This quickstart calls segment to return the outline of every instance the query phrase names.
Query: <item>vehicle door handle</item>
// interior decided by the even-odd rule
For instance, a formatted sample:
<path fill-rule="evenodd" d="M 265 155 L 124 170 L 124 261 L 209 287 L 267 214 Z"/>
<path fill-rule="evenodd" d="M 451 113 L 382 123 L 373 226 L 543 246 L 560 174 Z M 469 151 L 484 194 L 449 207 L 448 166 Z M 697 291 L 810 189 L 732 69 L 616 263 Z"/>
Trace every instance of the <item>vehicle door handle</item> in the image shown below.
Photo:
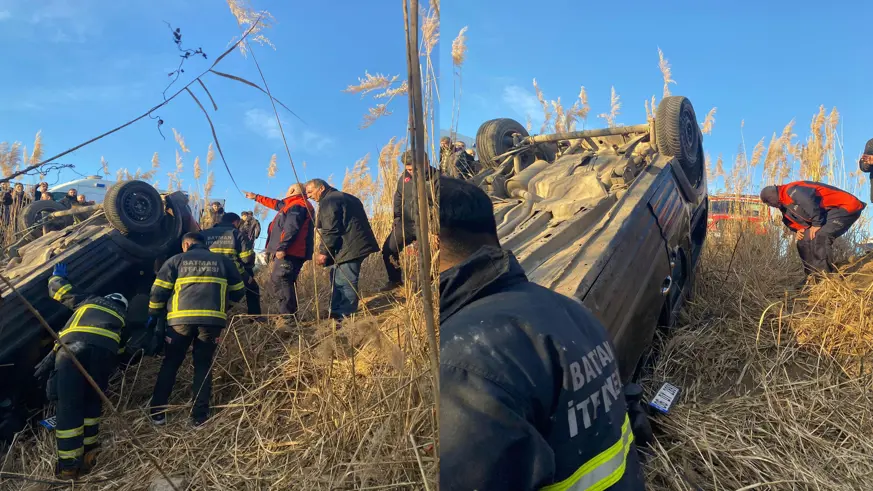
<path fill-rule="evenodd" d="M 660 291 L 663 296 L 664 296 L 668 295 L 671 290 L 672 286 L 672 277 L 670 276 L 666 276 L 662 284 Z"/>

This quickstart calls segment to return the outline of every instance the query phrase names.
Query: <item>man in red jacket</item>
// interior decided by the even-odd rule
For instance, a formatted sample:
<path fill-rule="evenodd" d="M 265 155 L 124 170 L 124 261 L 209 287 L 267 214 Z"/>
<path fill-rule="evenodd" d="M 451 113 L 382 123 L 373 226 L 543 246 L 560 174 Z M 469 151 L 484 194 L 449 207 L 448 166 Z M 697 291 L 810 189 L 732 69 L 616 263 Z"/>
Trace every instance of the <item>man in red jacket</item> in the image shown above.
<path fill-rule="evenodd" d="M 295 284 L 305 261 L 312 259 L 314 246 L 314 210 L 304 194 L 304 188 L 300 183 L 290 185 L 283 200 L 275 199 L 249 192 L 245 193 L 246 198 L 254 200 L 258 203 L 276 211 L 276 215 L 268 227 L 266 252 L 273 257 L 271 273 L 271 281 L 280 301 L 280 314 L 296 314 L 298 307 Z"/>
<path fill-rule="evenodd" d="M 760 193 L 762 202 L 781 211 L 783 216 L 783 223 L 795 233 L 798 251 L 807 277 L 812 273 L 829 273 L 834 271 L 832 253 L 832 246 L 835 238 L 845 234 L 852 225 L 858 220 L 866 205 L 851 194 L 823 183 L 808 181 L 797 181 L 779 186 L 767 186 Z"/>

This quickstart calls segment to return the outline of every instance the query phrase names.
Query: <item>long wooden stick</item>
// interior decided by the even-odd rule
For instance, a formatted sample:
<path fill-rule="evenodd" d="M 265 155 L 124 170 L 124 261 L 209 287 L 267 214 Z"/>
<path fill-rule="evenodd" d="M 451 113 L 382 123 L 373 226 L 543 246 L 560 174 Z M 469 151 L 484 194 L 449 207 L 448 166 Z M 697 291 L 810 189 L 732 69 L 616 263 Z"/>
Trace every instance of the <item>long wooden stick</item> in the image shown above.
<path fill-rule="evenodd" d="M 421 74 L 418 53 L 418 0 L 410 0 L 411 6 L 403 0 L 404 16 L 406 23 L 407 49 L 407 60 L 409 79 L 409 92 L 411 147 L 415 169 L 414 174 L 418 203 L 417 238 L 421 247 L 418 247 L 424 312 L 428 338 L 432 374 L 434 382 L 434 393 L 437 428 L 439 427 L 439 367 L 438 350 L 432 292 L 429 211 L 425 179 L 425 172 L 430 172 L 430 166 L 425 157 L 425 142 L 421 87 Z"/>
<path fill-rule="evenodd" d="M 58 334 L 49 326 L 47 322 L 42 316 L 24 296 L 20 294 L 11 282 L 4 275 L 0 274 L 0 278 L 11 290 L 14 296 L 18 296 L 28 309 L 38 320 L 44 329 L 51 335 L 54 340 L 60 347 L 71 359 L 73 363 L 110 411 L 110 415 L 117 414 L 117 409 L 90 375 L 71 350 L 65 344 L 61 342 Z M 173 482 L 154 458 L 145 448 L 136 435 L 126 426 L 123 427 L 127 431 L 136 449 L 144 453 L 148 459 L 154 466 L 162 476 L 170 485 L 174 491 L 179 491 Z"/>

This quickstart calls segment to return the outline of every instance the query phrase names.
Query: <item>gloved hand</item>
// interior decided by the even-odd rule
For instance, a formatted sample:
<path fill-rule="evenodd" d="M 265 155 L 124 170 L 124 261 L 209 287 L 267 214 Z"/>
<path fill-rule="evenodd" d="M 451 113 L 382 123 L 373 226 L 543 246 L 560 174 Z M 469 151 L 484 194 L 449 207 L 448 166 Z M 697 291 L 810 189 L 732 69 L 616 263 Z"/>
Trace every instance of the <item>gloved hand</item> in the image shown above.
<path fill-rule="evenodd" d="M 55 365 L 56 353 L 51 350 L 35 367 L 34 378 L 41 382 L 47 378 L 54 369 Z"/>
<path fill-rule="evenodd" d="M 67 276 L 67 265 L 64 263 L 57 263 L 53 270 L 53 276 L 57 276 L 66 278 Z"/>
<path fill-rule="evenodd" d="M 164 343 L 165 329 L 166 324 L 164 320 L 153 317 L 150 316 L 146 324 L 147 328 L 150 332 L 150 337 L 143 349 L 145 356 L 155 356 L 161 352 Z"/>

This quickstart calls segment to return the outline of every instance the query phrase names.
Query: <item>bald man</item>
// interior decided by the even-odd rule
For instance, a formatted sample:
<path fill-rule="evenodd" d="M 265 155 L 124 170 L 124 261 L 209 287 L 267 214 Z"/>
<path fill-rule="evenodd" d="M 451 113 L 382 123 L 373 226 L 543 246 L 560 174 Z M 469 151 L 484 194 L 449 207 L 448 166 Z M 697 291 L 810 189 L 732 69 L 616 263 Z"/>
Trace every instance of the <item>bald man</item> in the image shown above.
<path fill-rule="evenodd" d="M 303 184 L 295 183 L 288 187 L 285 198 L 280 200 L 245 191 L 245 197 L 278 212 L 268 227 L 266 252 L 273 257 L 271 273 L 272 286 L 280 300 L 280 314 L 296 314 L 298 307 L 296 292 L 296 280 L 305 261 L 312 259 L 314 247 L 314 209 L 305 197 Z"/>

